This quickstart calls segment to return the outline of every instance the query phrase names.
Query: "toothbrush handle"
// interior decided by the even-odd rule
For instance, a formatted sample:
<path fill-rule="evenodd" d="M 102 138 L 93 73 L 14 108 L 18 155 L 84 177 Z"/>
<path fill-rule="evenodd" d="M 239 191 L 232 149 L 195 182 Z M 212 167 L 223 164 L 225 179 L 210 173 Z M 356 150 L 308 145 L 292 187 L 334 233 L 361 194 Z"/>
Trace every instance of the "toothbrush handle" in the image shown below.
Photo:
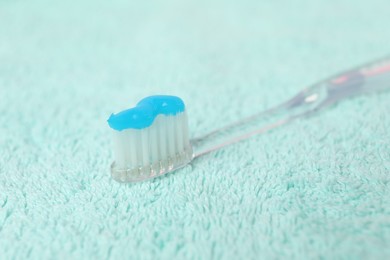
<path fill-rule="evenodd" d="M 195 158 L 207 153 L 214 151 L 231 144 L 247 139 L 254 135 L 260 134 L 288 123 L 297 118 L 305 116 L 346 98 L 361 94 L 369 93 L 389 89 L 390 87 L 390 57 L 389 57 L 356 68 L 329 78 L 303 90 L 286 102 L 268 110 L 243 119 L 237 122 L 213 131 L 202 137 L 192 140 Z"/>
<path fill-rule="evenodd" d="M 390 87 L 390 57 L 388 57 L 344 72 L 331 77 L 303 90 L 285 103 L 285 107 L 290 109 L 292 108 L 301 107 L 308 103 L 316 101 L 317 109 L 321 108 L 349 97 L 385 90 Z"/>
<path fill-rule="evenodd" d="M 390 87 L 390 57 L 387 57 L 378 61 L 367 64 L 346 72 L 338 75 L 334 77 L 327 81 L 328 101 L 332 103 L 336 102 L 340 100 L 351 96 L 375 92 L 385 90 Z"/>

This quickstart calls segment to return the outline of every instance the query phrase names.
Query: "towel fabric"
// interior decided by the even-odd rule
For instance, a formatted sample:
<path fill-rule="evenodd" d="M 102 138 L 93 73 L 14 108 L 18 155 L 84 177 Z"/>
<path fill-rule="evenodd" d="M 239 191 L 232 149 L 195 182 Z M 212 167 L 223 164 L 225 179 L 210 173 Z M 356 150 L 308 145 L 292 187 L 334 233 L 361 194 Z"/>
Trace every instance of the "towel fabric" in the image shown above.
<path fill-rule="evenodd" d="M 339 71 L 390 53 L 390 2 L 386 0 L 360 0 L 194 1 L 169 0 L 165 1 L 94 1 L 1 0 L 0 8 L 0 259 L 101 259 L 105 258 L 146 259 L 270 259 L 283 258 L 306 259 L 390 259 L 390 93 L 359 97 L 342 102 L 316 115 L 205 156 L 183 169 L 158 179 L 135 184 L 120 184 L 110 178 L 109 167 L 113 159 L 109 127 L 106 121 L 110 114 L 132 106 L 142 97 L 153 94 L 170 94 L 182 97 L 187 106 L 191 135 L 195 137 L 243 117 L 278 104 L 308 85 Z"/>

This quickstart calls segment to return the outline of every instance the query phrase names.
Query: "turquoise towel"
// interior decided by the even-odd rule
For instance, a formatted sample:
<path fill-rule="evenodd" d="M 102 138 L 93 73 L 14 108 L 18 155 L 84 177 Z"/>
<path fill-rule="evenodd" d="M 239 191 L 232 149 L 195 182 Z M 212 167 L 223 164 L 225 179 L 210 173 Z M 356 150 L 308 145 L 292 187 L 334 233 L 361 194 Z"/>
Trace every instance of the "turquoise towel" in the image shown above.
<path fill-rule="evenodd" d="M 195 137 L 254 112 L 260 111 L 285 100 L 307 85 L 341 70 L 390 53 L 390 5 L 388 0 L 350 0 L 334 1 L 320 0 L 234 1 L 91 1 L 20 1 L 2 0 L 0 7 L 0 259 L 118 259 L 277 259 L 390 259 L 390 93 L 361 97 L 346 101 L 306 120 L 300 120 L 276 130 L 203 157 L 184 169 L 155 180 L 131 185 L 117 183 L 110 178 L 109 167 L 112 161 L 111 132 L 106 122 L 110 114 L 132 106 L 142 97 L 153 94 L 169 94 L 181 96 L 187 104 L 191 136 Z"/>

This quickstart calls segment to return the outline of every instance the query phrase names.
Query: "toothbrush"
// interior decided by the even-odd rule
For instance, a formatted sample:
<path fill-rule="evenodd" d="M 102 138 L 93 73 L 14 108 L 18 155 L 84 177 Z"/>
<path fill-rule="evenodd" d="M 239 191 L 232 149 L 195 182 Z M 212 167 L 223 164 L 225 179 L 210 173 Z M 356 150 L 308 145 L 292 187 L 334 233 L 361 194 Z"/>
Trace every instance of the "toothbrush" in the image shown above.
<path fill-rule="evenodd" d="M 381 91 L 390 88 L 390 56 L 383 59 L 343 72 L 304 89 L 287 101 L 277 106 L 211 132 L 201 137 L 190 140 L 189 138 L 187 114 L 184 103 L 180 98 L 173 96 L 151 96 L 143 99 L 135 107 L 110 116 L 107 123 L 114 131 L 114 161 L 111 166 L 111 176 L 118 182 L 135 182 L 157 177 L 185 166 L 196 158 L 229 145 L 249 138 L 286 124 L 296 119 L 313 114 L 341 100 L 358 95 Z"/>

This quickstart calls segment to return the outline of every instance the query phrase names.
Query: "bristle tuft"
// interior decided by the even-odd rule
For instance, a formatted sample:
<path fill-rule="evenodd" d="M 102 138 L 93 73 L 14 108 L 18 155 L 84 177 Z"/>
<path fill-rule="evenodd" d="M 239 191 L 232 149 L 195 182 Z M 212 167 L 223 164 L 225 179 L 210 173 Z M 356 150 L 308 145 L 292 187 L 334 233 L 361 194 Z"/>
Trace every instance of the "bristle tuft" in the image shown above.
<path fill-rule="evenodd" d="M 189 163 L 192 159 L 192 148 L 188 136 L 188 124 L 186 111 L 173 115 L 161 115 L 157 116 L 152 125 L 146 128 L 140 129 L 128 129 L 121 131 L 115 131 L 114 142 L 115 143 L 114 152 L 115 161 L 111 167 L 112 177 L 116 180 L 122 182 L 131 182 L 138 181 L 159 176 Z"/>

